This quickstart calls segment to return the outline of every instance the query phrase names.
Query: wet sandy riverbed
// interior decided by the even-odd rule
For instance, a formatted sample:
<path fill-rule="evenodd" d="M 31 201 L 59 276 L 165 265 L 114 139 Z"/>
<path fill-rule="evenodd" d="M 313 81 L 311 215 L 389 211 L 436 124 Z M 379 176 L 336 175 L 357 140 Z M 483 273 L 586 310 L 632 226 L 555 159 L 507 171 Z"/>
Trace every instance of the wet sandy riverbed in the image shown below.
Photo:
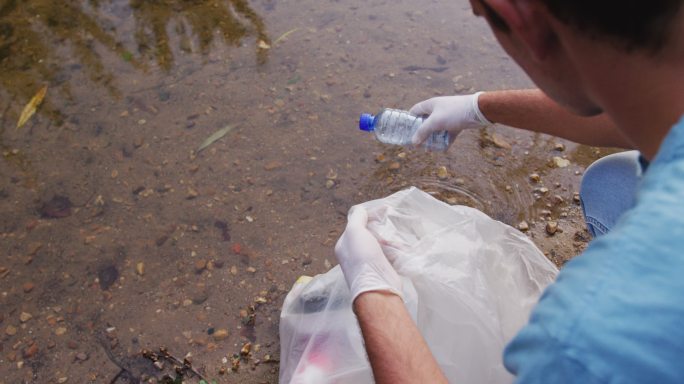
<path fill-rule="evenodd" d="M 357 129 L 358 114 L 386 107 L 405 108 L 430 96 L 531 86 L 529 81 L 501 51 L 482 20 L 474 19 L 467 2 L 361 1 L 85 1 L 0 1 L 0 146 L 2 150 L 0 196 L 0 383 L 123 383 L 173 372 L 171 362 L 159 370 L 139 352 L 165 346 L 172 356 L 189 357 L 195 370 L 221 383 L 276 383 L 279 366 L 278 317 L 283 298 L 297 277 L 324 272 L 336 263 L 331 249 L 344 227 L 348 207 L 414 185 L 449 203 L 471 205 L 512 226 L 528 223 L 527 235 L 559 266 L 585 247 L 588 238 L 575 197 L 584 168 L 604 151 L 505 127 L 463 133 L 447 154 L 430 153 L 380 145 Z M 21 109 L 43 85 L 48 85 L 47 97 L 25 127 L 15 128 Z M 214 133 L 229 126 L 226 134 L 198 153 L 199 146 Z M 546 230 L 548 222 L 558 223 L 552 236 Z"/>

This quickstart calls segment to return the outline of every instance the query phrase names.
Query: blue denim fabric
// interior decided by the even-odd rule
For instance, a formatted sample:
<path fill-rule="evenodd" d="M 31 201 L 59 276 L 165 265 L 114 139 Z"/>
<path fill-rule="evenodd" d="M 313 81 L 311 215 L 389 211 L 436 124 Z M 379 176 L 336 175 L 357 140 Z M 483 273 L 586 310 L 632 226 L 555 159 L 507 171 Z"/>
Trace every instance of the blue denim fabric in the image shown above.
<path fill-rule="evenodd" d="M 615 225 L 624 212 L 634 207 L 636 200 L 636 193 L 647 165 L 646 161 L 641 156 L 638 151 L 627 151 L 606 156 L 593 163 L 585 172 L 580 189 L 580 197 L 585 219 L 589 232 L 595 237 L 605 234 Z"/>

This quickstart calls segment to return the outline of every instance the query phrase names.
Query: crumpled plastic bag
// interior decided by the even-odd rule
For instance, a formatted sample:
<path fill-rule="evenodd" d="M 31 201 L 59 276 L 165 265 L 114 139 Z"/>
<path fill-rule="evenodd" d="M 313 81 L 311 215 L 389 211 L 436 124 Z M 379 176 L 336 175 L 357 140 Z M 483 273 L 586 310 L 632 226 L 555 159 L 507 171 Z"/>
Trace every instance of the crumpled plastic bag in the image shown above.
<path fill-rule="evenodd" d="M 555 279 L 558 270 L 527 237 L 514 228 L 490 218 L 478 210 L 463 206 L 449 206 L 414 187 L 387 197 L 362 204 L 369 213 L 368 229 L 381 241 L 386 254 L 392 253 L 396 258 L 392 264 L 404 280 L 403 289 L 406 306 L 447 378 L 453 383 L 510 383 L 514 378 L 503 368 L 502 355 L 504 347 L 525 324 L 532 309 L 545 287 Z M 281 359 L 280 364 L 280 384 L 346 383 L 361 384 L 374 382 L 359 326 L 351 307 L 350 294 L 339 265 L 326 273 L 313 278 L 301 277 L 286 297 L 280 318 Z"/>

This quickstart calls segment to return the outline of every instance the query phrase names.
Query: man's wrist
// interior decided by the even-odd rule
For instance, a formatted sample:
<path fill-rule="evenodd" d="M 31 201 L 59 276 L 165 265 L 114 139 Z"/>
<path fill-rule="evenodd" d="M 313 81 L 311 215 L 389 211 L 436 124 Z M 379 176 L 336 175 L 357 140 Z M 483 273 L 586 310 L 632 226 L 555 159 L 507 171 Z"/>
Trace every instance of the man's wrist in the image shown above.
<path fill-rule="evenodd" d="M 361 312 L 366 311 L 369 309 L 376 309 L 386 305 L 390 305 L 394 302 L 400 303 L 403 307 L 403 299 L 395 293 L 390 291 L 366 291 L 357 295 L 352 304 L 354 313 L 358 315 Z"/>

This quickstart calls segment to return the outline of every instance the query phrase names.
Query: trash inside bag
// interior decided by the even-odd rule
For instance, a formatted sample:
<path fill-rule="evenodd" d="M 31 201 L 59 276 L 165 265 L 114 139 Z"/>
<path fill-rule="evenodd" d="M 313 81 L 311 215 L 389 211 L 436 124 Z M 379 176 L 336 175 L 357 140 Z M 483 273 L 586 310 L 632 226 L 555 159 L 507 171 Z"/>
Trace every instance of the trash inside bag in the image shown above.
<path fill-rule="evenodd" d="M 363 203 L 369 215 L 368 229 L 382 242 L 384 252 L 393 256 L 393 266 L 404 280 L 403 289 L 406 306 L 447 378 L 453 383 L 510 383 L 514 378 L 503 368 L 502 353 L 505 346 L 526 322 L 531 311 L 545 287 L 555 279 L 558 270 L 526 236 L 509 226 L 490 218 L 478 210 L 463 206 L 449 206 L 414 187 L 385 198 Z M 312 278 L 300 277 L 286 297 L 281 314 L 280 327 L 281 351 L 280 384 L 345 383 L 361 384 L 374 382 L 359 326 L 352 311 L 350 294 L 340 267 L 335 267 L 326 273 Z"/>

